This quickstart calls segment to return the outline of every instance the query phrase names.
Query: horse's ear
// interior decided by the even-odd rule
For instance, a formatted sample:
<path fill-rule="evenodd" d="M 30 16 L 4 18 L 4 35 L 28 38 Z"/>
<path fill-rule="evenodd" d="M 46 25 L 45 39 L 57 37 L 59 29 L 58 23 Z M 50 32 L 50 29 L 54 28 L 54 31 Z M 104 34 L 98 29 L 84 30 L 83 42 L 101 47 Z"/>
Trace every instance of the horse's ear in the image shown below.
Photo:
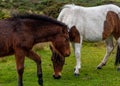
<path fill-rule="evenodd" d="M 120 11 L 118 14 L 120 20 Z"/>
<path fill-rule="evenodd" d="M 68 26 L 64 26 L 66 27 L 62 29 L 63 34 L 64 33 L 68 33 Z"/>
<path fill-rule="evenodd" d="M 80 34 L 76 28 L 75 26 L 72 26 L 70 30 L 69 29 L 69 34 L 70 40 L 71 42 L 75 42 L 80 43 Z"/>
<path fill-rule="evenodd" d="M 51 44 L 49 45 L 52 52 L 53 53 L 57 53 L 58 52 L 54 46 L 55 45 Z"/>
<path fill-rule="evenodd" d="M 51 43 L 50 45 L 49 45 L 52 52 L 53 54 L 55 51 L 55 49 Z"/>

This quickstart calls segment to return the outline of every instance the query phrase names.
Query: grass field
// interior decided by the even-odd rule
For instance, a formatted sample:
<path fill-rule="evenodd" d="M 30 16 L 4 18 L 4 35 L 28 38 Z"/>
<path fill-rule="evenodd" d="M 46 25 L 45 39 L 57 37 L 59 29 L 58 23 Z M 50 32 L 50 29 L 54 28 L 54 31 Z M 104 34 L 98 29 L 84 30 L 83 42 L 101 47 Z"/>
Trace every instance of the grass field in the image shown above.
<path fill-rule="evenodd" d="M 120 72 L 116 71 L 114 64 L 115 50 L 112 54 L 111 57 L 108 62 L 107 65 L 100 70 L 97 70 L 96 67 L 102 59 L 105 53 L 105 49 L 104 45 L 100 44 L 84 43 L 82 50 L 82 68 L 80 72 L 80 76 L 76 77 L 75 77 L 73 73 L 73 69 L 75 64 L 75 60 L 73 52 L 72 53 L 68 58 L 67 56 L 63 71 L 62 72 L 62 77 L 60 80 L 56 80 L 52 78 L 53 71 L 52 64 L 50 59 L 51 53 L 48 47 L 43 50 L 36 51 L 38 54 L 42 56 L 42 62 L 43 74 L 44 86 L 120 86 Z M 15 63 L 14 56 L 10 56 L 3 59 L 0 59 L 0 86 L 17 86 L 17 76 Z M 26 58 L 25 64 L 24 79 L 24 86 L 39 86 L 37 82 L 36 71 L 36 66 L 34 62 Z"/>

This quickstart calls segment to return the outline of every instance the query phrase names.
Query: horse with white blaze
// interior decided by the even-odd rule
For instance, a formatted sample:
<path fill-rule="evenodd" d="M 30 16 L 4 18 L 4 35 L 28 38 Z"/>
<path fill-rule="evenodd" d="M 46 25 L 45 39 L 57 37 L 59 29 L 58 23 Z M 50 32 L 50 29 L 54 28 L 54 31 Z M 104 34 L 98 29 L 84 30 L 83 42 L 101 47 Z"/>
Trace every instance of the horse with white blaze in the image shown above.
<path fill-rule="evenodd" d="M 118 13 L 120 12 L 120 8 L 117 6 L 113 4 L 102 5 L 98 6 L 90 7 L 85 7 L 72 4 L 68 4 L 64 6 L 59 15 L 57 19 L 57 20 L 61 21 L 66 24 L 67 24 L 69 28 L 73 27 L 77 29 L 79 33 L 79 35 L 75 36 L 76 39 L 80 39 L 81 40 L 73 41 L 72 40 L 72 44 L 74 49 L 76 60 L 76 64 L 74 73 L 75 75 L 79 75 L 79 71 L 81 68 L 81 49 L 83 40 L 85 41 L 92 42 L 96 42 L 104 40 L 106 44 L 106 53 L 103 59 L 99 65 L 96 67 L 99 69 L 101 69 L 106 63 L 108 59 L 108 58 L 113 50 L 115 46 L 113 42 L 113 38 L 114 36 L 117 41 L 116 44 L 117 42 L 120 46 L 120 38 L 119 40 L 120 34 L 120 25 Z"/>

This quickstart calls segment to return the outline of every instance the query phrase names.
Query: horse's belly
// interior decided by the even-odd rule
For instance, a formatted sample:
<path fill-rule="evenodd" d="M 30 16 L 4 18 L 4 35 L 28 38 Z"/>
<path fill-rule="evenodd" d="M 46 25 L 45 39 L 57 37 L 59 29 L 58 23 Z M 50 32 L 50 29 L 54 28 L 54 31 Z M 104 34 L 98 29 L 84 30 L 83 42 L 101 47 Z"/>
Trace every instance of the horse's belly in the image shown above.
<path fill-rule="evenodd" d="M 97 42 L 103 40 L 101 38 L 97 37 L 91 38 L 93 37 L 88 37 L 83 39 L 84 41 L 93 42 Z"/>
<path fill-rule="evenodd" d="M 83 36 L 83 40 L 86 41 L 95 42 L 103 40 L 102 39 L 102 33 L 89 32 L 88 34 L 84 34 Z"/>
<path fill-rule="evenodd" d="M 7 50 L 1 51 L 0 49 L 0 57 L 11 55 L 15 54 L 14 53 L 14 51 L 13 50 L 5 51 Z"/>
<path fill-rule="evenodd" d="M 85 22 L 84 23 L 83 29 L 84 28 L 83 34 L 84 40 L 89 41 L 94 41 L 92 42 L 97 41 L 103 40 L 101 39 L 104 37 L 102 37 L 104 29 L 104 24 L 105 18 L 98 18 L 98 20 L 97 17 L 90 19 L 89 18 L 85 20 L 87 21 Z M 85 25 L 85 23 L 86 23 L 86 24 Z"/>
<path fill-rule="evenodd" d="M 13 48 L 9 47 L 6 47 L 4 43 L 0 43 L 0 57 L 11 55 L 15 52 L 14 51 Z"/>

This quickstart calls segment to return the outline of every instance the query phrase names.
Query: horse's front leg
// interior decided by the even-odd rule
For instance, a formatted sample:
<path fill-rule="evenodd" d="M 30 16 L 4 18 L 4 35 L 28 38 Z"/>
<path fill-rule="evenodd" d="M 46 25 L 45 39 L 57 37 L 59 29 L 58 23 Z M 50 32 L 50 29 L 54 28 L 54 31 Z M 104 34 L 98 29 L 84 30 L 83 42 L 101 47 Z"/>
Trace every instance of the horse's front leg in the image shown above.
<path fill-rule="evenodd" d="M 76 65 L 74 71 L 74 75 L 77 76 L 79 75 L 79 71 L 81 67 L 81 58 L 80 60 L 81 54 L 81 50 L 80 52 L 81 48 L 81 44 L 79 43 L 73 43 L 73 46 L 76 59 Z"/>
<path fill-rule="evenodd" d="M 23 82 L 22 81 L 24 69 L 24 64 L 25 56 L 24 51 L 23 51 L 19 49 L 16 50 L 18 51 L 15 51 L 16 65 L 17 70 L 18 74 L 18 86 L 23 86 Z"/>
<path fill-rule="evenodd" d="M 42 71 L 41 62 L 41 58 L 35 53 L 31 50 L 30 52 L 29 50 L 29 54 L 28 52 L 27 57 L 35 61 L 37 65 L 37 70 L 38 82 L 40 86 L 43 86 Z"/>

